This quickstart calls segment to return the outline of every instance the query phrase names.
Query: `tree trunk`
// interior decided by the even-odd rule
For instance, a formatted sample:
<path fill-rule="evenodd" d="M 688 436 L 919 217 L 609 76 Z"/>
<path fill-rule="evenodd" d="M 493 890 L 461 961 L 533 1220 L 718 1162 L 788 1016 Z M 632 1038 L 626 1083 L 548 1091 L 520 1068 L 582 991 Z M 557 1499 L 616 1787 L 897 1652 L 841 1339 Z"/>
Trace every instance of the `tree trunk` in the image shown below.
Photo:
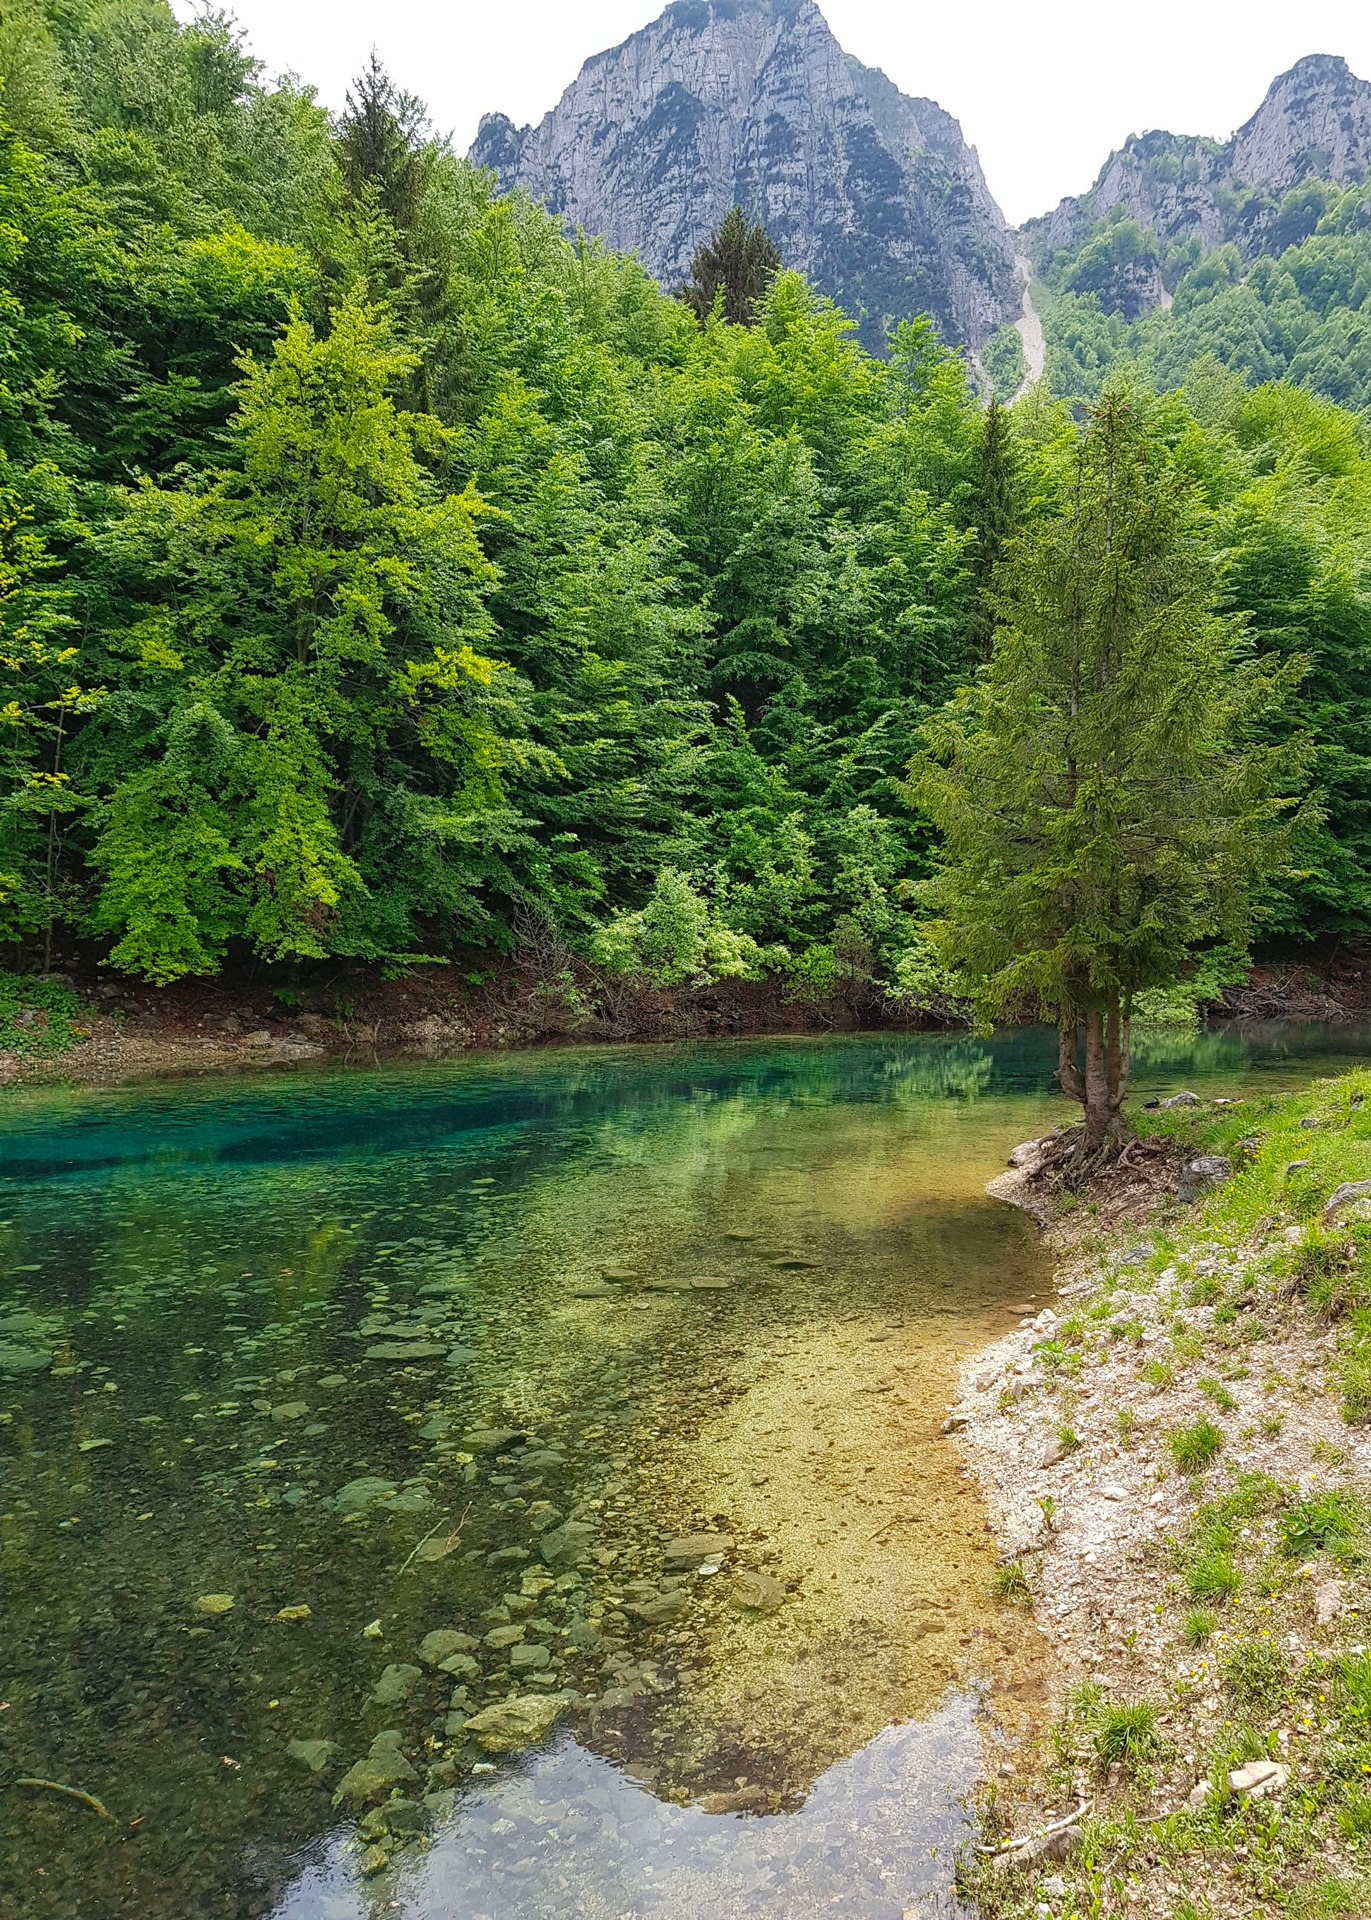
<path fill-rule="evenodd" d="M 1098 1009 L 1088 1009 L 1085 1014 L 1085 1057 L 1084 1090 L 1085 1128 L 1083 1146 L 1086 1153 L 1090 1155 L 1104 1145 L 1111 1131 L 1111 1119 L 1105 1017 Z"/>
<path fill-rule="evenodd" d="M 1078 1065 L 1079 1023 L 1076 1011 L 1059 1015 L 1058 1033 L 1059 1051 L 1057 1078 L 1062 1091 L 1071 1098 L 1083 1103 L 1085 1098 L 1085 1084 Z"/>

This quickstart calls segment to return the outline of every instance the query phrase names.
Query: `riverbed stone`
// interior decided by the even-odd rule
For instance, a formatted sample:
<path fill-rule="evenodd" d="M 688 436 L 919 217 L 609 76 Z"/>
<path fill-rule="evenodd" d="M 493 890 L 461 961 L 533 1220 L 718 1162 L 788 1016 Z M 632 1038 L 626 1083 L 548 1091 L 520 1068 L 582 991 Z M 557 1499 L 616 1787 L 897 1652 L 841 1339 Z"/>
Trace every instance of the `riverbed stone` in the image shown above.
<path fill-rule="evenodd" d="M 409 1663 L 392 1663 L 386 1666 L 368 1698 L 369 1704 L 385 1706 L 399 1705 L 408 1699 L 421 1675 L 421 1668 Z"/>
<path fill-rule="evenodd" d="M 289 1757 L 316 1773 L 323 1771 L 333 1754 L 338 1751 L 336 1743 L 326 1739 L 296 1739 L 289 1742 L 286 1750 Z"/>
<path fill-rule="evenodd" d="M 455 1654 L 470 1654 L 480 1644 L 475 1637 L 456 1629 L 436 1629 L 426 1634 L 421 1641 L 418 1650 L 418 1658 L 422 1665 L 442 1669 L 445 1661 Z"/>
<path fill-rule="evenodd" d="M 493 1428 L 475 1428 L 461 1437 L 460 1444 L 463 1450 L 477 1455 L 495 1455 L 524 1445 L 530 1436 L 523 1429 Z"/>
<path fill-rule="evenodd" d="M 565 1704 L 554 1696 L 523 1695 L 516 1696 L 488 1707 L 468 1719 L 464 1730 L 484 1751 L 494 1754 L 515 1753 L 539 1742 L 552 1729 Z"/>
<path fill-rule="evenodd" d="M 518 1644 L 525 1638 L 525 1628 L 522 1623 L 496 1626 L 484 1636 L 484 1644 L 494 1650 L 502 1650 Z"/>
<path fill-rule="evenodd" d="M 588 1559 L 596 1530 L 589 1524 L 572 1520 L 542 1534 L 538 1544 L 543 1561 L 550 1567 L 573 1567 Z"/>
<path fill-rule="evenodd" d="M 732 1552 L 735 1544 L 733 1536 L 723 1533 L 708 1533 L 703 1532 L 675 1537 L 667 1542 L 663 1550 L 663 1565 L 673 1569 L 693 1568 L 706 1559 Z"/>
<path fill-rule="evenodd" d="M 517 1673 L 547 1668 L 551 1663 L 551 1652 L 544 1644 L 524 1642 L 513 1646 L 510 1652 L 510 1666 Z"/>
<path fill-rule="evenodd" d="M 417 1779 L 418 1775 L 402 1751 L 400 1745 L 401 1736 L 398 1730 L 388 1729 L 375 1737 L 367 1755 L 353 1765 L 343 1777 L 334 1796 L 334 1805 L 359 1804 L 379 1798 L 395 1785 Z"/>
<path fill-rule="evenodd" d="M 655 1625 L 679 1618 L 688 1610 L 688 1598 L 684 1591 L 677 1590 L 662 1593 L 644 1601 L 626 1602 L 624 1610 L 645 1624 Z"/>
<path fill-rule="evenodd" d="M 337 1492 L 332 1503 L 335 1511 L 341 1514 L 361 1513 L 380 1503 L 389 1501 L 397 1492 L 396 1483 L 375 1475 L 364 1475 L 348 1483 Z"/>
<path fill-rule="evenodd" d="M 742 1571 L 734 1577 L 729 1595 L 734 1605 L 748 1612 L 769 1613 L 778 1610 L 786 1601 L 786 1589 L 780 1580 L 771 1575 L 755 1571 Z"/>
<path fill-rule="evenodd" d="M 371 1360 L 410 1361 L 445 1357 L 446 1348 L 426 1341 L 388 1341 L 366 1348 L 364 1358 Z"/>

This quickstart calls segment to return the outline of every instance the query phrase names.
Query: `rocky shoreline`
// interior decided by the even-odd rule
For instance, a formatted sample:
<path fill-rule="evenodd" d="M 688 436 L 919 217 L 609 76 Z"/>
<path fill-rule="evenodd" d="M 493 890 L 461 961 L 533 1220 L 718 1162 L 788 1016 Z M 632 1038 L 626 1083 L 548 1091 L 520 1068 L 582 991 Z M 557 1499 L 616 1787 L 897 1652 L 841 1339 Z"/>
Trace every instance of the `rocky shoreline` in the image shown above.
<path fill-rule="evenodd" d="M 1242 1842 L 1185 1830 L 1185 1823 L 1217 1818 L 1218 1801 L 1254 1801 L 1316 1786 L 1329 1731 L 1280 1692 L 1283 1683 L 1335 1666 L 1359 1638 L 1358 1617 L 1371 1600 L 1358 1555 L 1336 1552 L 1312 1530 L 1308 1554 L 1281 1553 L 1280 1505 L 1332 1496 L 1351 1512 L 1371 1485 L 1371 1439 L 1339 1410 L 1340 1329 L 1310 1311 L 1287 1275 L 1332 1220 L 1309 1225 L 1272 1213 L 1236 1239 L 1174 1196 L 1178 1147 L 1144 1175 L 1122 1174 L 1086 1206 L 1069 1210 L 1035 1182 L 1037 1143 L 1027 1143 L 988 1191 L 1038 1218 L 1058 1258 L 1056 1301 L 966 1363 L 947 1423 L 984 1498 L 1000 1553 L 1001 1594 L 1028 1606 L 1052 1653 L 1055 1723 L 988 1781 L 981 1813 L 997 1840 L 966 1867 L 983 1914 L 1072 1920 L 1079 1914 L 1202 1915 L 1220 1920 L 1277 1910 L 1253 1904 Z M 1205 1594 L 1201 1557 L 1217 1499 L 1227 1498 L 1239 1547 L 1215 1551 L 1213 1608 L 1178 1619 L 1178 1602 Z M 1246 1550 L 1265 1560 L 1262 1598 L 1224 1604 Z M 1356 1853 L 1334 1823 L 1318 1860 L 1323 1873 L 1356 1872 Z M 1178 1436 L 1200 1435 L 1222 1455 L 1198 1471 Z M 1255 1643 L 1270 1669 L 1264 1693 L 1258 1659 L 1244 1695 L 1244 1647 Z M 1145 1836 L 1141 1845 L 1104 1845 L 1120 1824 Z M 1127 1717 L 1139 1704 L 1137 1751 L 1129 1751 Z M 1355 1194 L 1343 1217 L 1368 1211 Z M 1365 1911 L 1333 1904 L 1318 1914 Z"/>

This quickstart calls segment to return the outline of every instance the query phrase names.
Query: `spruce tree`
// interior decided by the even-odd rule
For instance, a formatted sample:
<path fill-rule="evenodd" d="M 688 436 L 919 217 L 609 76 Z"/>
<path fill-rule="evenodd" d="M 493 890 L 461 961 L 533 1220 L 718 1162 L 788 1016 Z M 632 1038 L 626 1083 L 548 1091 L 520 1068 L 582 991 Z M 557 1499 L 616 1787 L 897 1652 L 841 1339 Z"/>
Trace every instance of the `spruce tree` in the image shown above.
<path fill-rule="evenodd" d="M 1068 1144 L 1073 1175 L 1082 1174 L 1123 1143 L 1132 1002 L 1143 989 L 1175 983 L 1204 941 L 1247 939 L 1262 880 L 1286 865 L 1301 812 L 1288 797 L 1308 755 L 1304 740 L 1260 744 L 1259 725 L 1287 697 L 1302 663 L 1243 658 L 1243 620 L 1216 614 L 1217 579 L 1191 484 L 1169 454 L 1156 403 L 1117 389 L 1106 395 L 1082 431 L 1061 511 L 1015 536 L 996 580 L 994 651 L 974 686 L 926 727 L 926 748 L 911 767 L 910 791 L 944 836 L 940 869 L 922 891 L 935 916 L 926 931 L 986 1018 L 1038 1007 L 1059 1026 L 1059 1083 L 1084 1109 L 1084 1128 Z"/>
<path fill-rule="evenodd" d="M 724 318 L 743 327 L 751 326 L 755 309 L 782 265 L 780 255 L 762 225 L 751 220 L 741 207 L 734 206 L 710 240 L 702 245 L 694 256 L 690 281 L 678 295 L 703 324 L 713 312 L 718 294 L 722 289 Z"/>

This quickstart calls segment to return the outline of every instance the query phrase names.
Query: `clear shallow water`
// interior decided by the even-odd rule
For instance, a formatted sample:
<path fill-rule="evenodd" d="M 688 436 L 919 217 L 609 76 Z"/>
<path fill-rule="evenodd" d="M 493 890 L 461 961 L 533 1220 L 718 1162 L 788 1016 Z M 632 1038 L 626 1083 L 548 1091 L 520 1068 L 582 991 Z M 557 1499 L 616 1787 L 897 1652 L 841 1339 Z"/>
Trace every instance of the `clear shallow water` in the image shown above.
<path fill-rule="evenodd" d="M 912 1037 L 539 1054 L 440 1067 L 7 1097 L 0 1129 L 0 1911 L 29 1916 L 405 1915 L 816 1915 L 834 1906 L 864 1918 L 944 1909 L 980 1733 L 1012 1742 L 1037 1708 L 1038 1658 L 1029 1629 L 984 1599 L 992 1552 L 978 1504 L 937 1432 L 957 1362 L 1047 1282 L 1030 1226 L 981 1194 L 1008 1146 L 1053 1121 L 1051 1036 L 1029 1032 L 994 1042 Z M 1360 1049 L 1355 1031 L 1309 1029 L 1166 1044 L 1139 1059 L 1139 1087 L 1294 1083 Z M 559 1704 L 552 1742 L 515 1759 L 482 1753 L 461 1722 L 512 1693 Z M 368 1802 L 333 1798 L 380 1733 L 402 1757 L 405 1809 L 356 1838 Z M 663 1562 L 664 1542 L 703 1529 L 728 1537 L 718 1572 Z M 419 1660 L 422 1637 L 439 1628 L 472 1636 L 447 1674 Z M 107 1822 L 18 1776 L 74 1783 L 108 1803 Z M 431 1846 L 402 1840 L 405 1823 L 432 1826 Z"/>

